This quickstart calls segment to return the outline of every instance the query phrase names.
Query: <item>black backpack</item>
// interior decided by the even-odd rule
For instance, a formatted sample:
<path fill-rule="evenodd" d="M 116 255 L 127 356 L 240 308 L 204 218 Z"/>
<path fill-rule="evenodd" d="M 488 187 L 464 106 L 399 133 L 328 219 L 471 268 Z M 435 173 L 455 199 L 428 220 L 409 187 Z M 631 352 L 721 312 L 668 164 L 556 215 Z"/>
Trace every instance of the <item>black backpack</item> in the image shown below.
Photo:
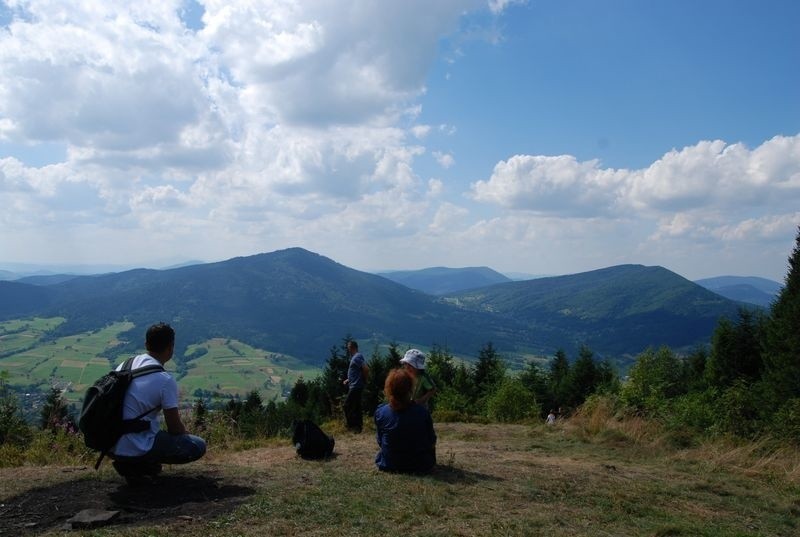
<path fill-rule="evenodd" d="M 119 371 L 114 370 L 99 378 L 87 391 L 84 398 L 78 425 L 84 436 L 85 445 L 89 448 L 101 452 L 94 469 L 97 469 L 108 452 L 117 442 L 123 434 L 144 431 L 149 428 L 150 422 L 140 419 L 159 407 L 151 409 L 133 419 L 123 420 L 123 402 L 129 386 L 134 378 L 165 370 L 161 365 L 149 365 L 135 370 L 131 369 L 133 357 L 126 360 Z"/>
<path fill-rule="evenodd" d="M 302 420 L 293 422 L 293 433 L 292 442 L 296 449 L 298 455 L 305 459 L 320 459 L 330 457 L 333 453 L 335 442 L 333 437 L 328 435 L 321 430 L 316 424 L 309 420 Z"/>

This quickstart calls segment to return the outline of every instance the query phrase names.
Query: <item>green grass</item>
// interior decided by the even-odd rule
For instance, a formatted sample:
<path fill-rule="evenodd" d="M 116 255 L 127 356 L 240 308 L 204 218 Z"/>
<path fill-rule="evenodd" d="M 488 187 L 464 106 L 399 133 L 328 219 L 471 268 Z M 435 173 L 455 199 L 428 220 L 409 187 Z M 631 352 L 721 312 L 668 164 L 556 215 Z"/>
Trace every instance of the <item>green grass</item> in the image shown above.
<path fill-rule="evenodd" d="M 102 536 L 162 535 L 250 537 L 306 535 L 421 536 L 548 535 L 557 536 L 695 536 L 724 537 L 797 535 L 800 527 L 800 450 L 783 447 L 780 459 L 764 451 L 764 446 L 718 442 L 689 450 L 669 449 L 655 434 L 627 446 L 605 441 L 606 435 L 586 433 L 586 424 L 579 418 L 555 426 L 437 423 L 439 467 L 429 477 L 380 473 L 374 467 L 375 440 L 369 421 L 364 435 L 347 434 L 339 422 L 322 425 L 336 437 L 335 457 L 327 461 L 305 461 L 297 458 L 287 439 L 266 439 L 226 450 L 212 443 L 205 459 L 184 467 L 165 467 L 163 480 L 203 475 L 214 476 L 216 487 L 247 486 L 250 491 L 243 502 L 204 517 L 204 505 L 181 504 L 181 499 L 169 498 L 169 505 L 182 505 L 194 515 L 148 517 L 140 510 L 141 521 L 94 530 L 82 534 Z M 57 497 L 61 487 L 84 481 L 121 482 L 107 464 L 97 473 L 80 457 L 70 469 L 60 466 L 35 472 L 33 467 L 0 469 L 0 504 L 14 505 L 16 495 L 41 487 L 49 487 L 47 494 Z M 71 509 L 99 502 L 116 509 L 111 497 L 95 498 L 88 495 Z M 46 449 L 36 461 L 46 462 Z M 622 423 L 618 427 L 639 427 Z"/>

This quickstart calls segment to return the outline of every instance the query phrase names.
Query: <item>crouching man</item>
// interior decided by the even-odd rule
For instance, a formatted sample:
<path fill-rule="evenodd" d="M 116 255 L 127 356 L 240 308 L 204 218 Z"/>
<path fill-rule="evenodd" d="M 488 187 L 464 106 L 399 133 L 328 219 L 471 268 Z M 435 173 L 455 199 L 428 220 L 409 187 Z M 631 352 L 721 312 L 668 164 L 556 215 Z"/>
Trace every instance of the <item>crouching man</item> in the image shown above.
<path fill-rule="evenodd" d="M 205 454 L 206 444 L 202 438 L 188 433 L 180 417 L 178 406 L 178 388 L 175 379 L 164 370 L 135 377 L 131 382 L 123 403 L 123 419 L 132 420 L 138 417 L 149 425 L 144 431 L 124 434 L 111 451 L 114 469 L 131 484 L 146 483 L 161 471 L 161 464 L 183 464 L 197 460 Z M 150 327 L 146 334 L 146 353 L 135 357 L 131 366 L 132 371 L 148 366 L 164 366 L 174 355 L 175 332 L 168 324 L 160 323 Z M 163 413 L 167 431 L 161 430 L 158 417 L 160 408 Z"/>

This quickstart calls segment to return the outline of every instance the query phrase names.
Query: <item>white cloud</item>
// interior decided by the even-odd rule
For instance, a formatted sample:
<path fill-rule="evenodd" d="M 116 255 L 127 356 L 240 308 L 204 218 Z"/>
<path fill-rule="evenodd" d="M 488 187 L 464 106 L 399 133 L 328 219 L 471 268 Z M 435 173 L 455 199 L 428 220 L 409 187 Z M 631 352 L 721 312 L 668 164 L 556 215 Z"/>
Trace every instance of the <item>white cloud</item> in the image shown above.
<path fill-rule="evenodd" d="M 496 165 L 489 181 L 478 181 L 472 185 L 472 197 L 477 200 L 496 204 L 511 209 L 527 210 L 542 214 L 560 214 L 566 216 L 585 216 L 612 213 L 618 209 L 619 192 L 626 175 L 624 171 L 600 169 L 598 161 L 578 162 L 574 157 L 567 155 L 553 157 L 517 155 Z"/>
<path fill-rule="evenodd" d="M 411 0 L 397 4 L 368 1 L 349 2 L 345 10 L 339 2 L 329 1 L 307 3 L 259 1 L 235 3 L 224 0 L 211 0 L 206 3 L 205 28 L 201 33 L 211 49 L 219 51 L 220 61 L 229 68 L 235 83 L 243 85 L 251 95 L 249 102 L 268 118 L 282 123 L 312 125 L 390 121 L 404 104 L 423 93 L 426 73 L 441 36 L 456 29 L 459 18 L 465 9 L 476 6 L 476 2 L 451 0 L 431 3 L 420 0 Z M 422 25 L 419 13 L 424 11 L 425 17 Z"/>
<path fill-rule="evenodd" d="M 469 211 L 466 209 L 448 202 L 443 202 L 436 211 L 429 228 L 430 233 L 450 235 L 454 230 L 462 228 L 468 221 Z"/>
<path fill-rule="evenodd" d="M 416 138 L 420 139 L 424 138 L 428 135 L 432 128 L 428 125 L 416 125 L 411 128 L 411 131 Z"/>
<path fill-rule="evenodd" d="M 432 154 L 438 163 L 442 168 L 447 169 L 451 167 L 455 164 L 455 159 L 451 154 L 445 153 L 438 151 L 434 151 Z"/>
<path fill-rule="evenodd" d="M 800 195 L 800 135 L 792 137 L 774 137 L 752 151 L 740 143 L 728 145 L 722 141 L 705 141 L 693 146 L 671 151 L 645 170 L 632 174 L 629 180 L 630 188 L 629 196 L 632 206 L 649 207 L 660 210 L 684 210 L 712 206 L 733 208 L 742 206 L 769 205 L 781 201 L 787 195 L 794 197 Z"/>
<path fill-rule="evenodd" d="M 735 212 L 740 215 L 747 209 L 759 210 L 794 207 L 800 204 L 800 135 L 789 137 L 777 136 L 751 151 L 742 144 L 727 144 L 721 141 L 703 141 L 693 146 L 671 151 L 645 169 L 635 170 L 602 168 L 597 160 L 581 162 L 568 155 L 554 157 L 518 155 L 497 164 L 490 179 L 473 183 L 470 193 L 474 199 L 512 209 L 566 216 L 613 216 L 634 212 L 642 214 L 672 213 L 698 210 Z"/>
<path fill-rule="evenodd" d="M 462 57 L 464 39 L 498 40 L 497 16 L 514 2 L 507 0 L 355 1 L 206 0 L 202 28 L 187 28 L 181 18 L 185 0 L 100 1 L 13 0 L 13 21 L 0 29 L 0 141 L 4 147 L 61 147 L 51 166 L 35 166 L 21 154 L 0 160 L 0 250 L 17 256 L 79 253 L 96 256 L 94 261 L 139 261 L 152 253 L 136 243 L 143 231 L 170 228 L 173 250 L 191 258 L 223 258 L 299 244 L 329 254 L 344 243 L 358 245 L 362 265 L 405 251 L 432 263 L 471 264 L 480 252 L 531 263 L 557 255 L 585 266 L 606 251 L 612 259 L 629 262 L 662 240 L 672 244 L 777 241 L 792 230 L 800 201 L 800 136 L 775 137 L 754 148 L 710 140 L 669 152 L 648 167 L 636 170 L 612 169 L 595 160 L 580 161 L 573 156 L 517 155 L 497 164 L 490 178 L 474 182 L 465 199 L 452 152 L 434 151 L 432 145 L 457 134 L 456 118 L 422 113 L 422 99 L 434 62 Z M 447 179 L 432 178 L 418 166 L 430 164 L 426 152 L 447 172 Z M 441 51 L 442 37 L 450 37 L 457 50 Z M 568 271 L 568 261 L 543 271 Z M 487 28 L 471 17 L 478 9 Z M 471 156 L 459 153 L 460 168 Z M 439 147 L 458 147 L 457 138 Z"/>
<path fill-rule="evenodd" d="M 444 183 L 439 179 L 431 178 L 428 182 L 428 191 L 427 195 L 432 198 L 439 197 L 444 191 Z"/>

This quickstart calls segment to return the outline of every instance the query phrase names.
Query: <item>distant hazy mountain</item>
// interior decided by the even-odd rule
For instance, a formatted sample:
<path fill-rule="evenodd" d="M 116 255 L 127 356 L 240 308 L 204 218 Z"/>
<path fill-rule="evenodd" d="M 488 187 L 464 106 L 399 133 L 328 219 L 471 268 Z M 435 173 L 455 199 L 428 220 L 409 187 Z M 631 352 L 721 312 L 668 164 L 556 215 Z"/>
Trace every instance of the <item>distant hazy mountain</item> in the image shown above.
<path fill-rule="evenodd" d="M 0 281 L 4 281 L 15 280 L 19 277 L 16 273 L 9 271 L 4 270 L 0 270 Z"/>
<path fill-rule="evenodd" d="M 19 283 L 26 283 L 34 285 L 42 285 L 46 286 L 61 283 L 77 277 L 76 275 L 62 274 L 55 274 L 53 275 L 38 275 L 22 277 L 15 281 Z"/>
<path fill-rule="evenodd" d="M 504 275 L 508 278 L 513 281 L 519 281 L 535 279 L 546 277 L 552 277 L 554 274 L 535 274 L 515 272 L 505 272 Z"/>
<path fill-rule="evenodd" d="M 121 353 L 140 349 L 145 326 L 163 320 L 175 325 L 178 335 L 176 355 L 178 361 L 188 345 L 219 337 L 236 339 L 262 349 L 290 354 L 317 366 L 328 358 L 328 350 L 348 333 L 361 340 L 406 342 L 426 346 L 436 343 L 448 346 L 454 353 L 472 357 L 489 340 L 508 357 L 515 358 L 524 353 L 551 354 L 560 347 L 571 353 L 585 342 L 599 355 L 622 357 L 636 354 L 648 346 L 665 345 L 678 348 L 708 341 L 720 315 L 734 316 L 738 305 L 663 268 L 628 265 L 579 274 L 517 282 L 507 282 L 437 298 L 373 274 L 357 271 L 303 249 L 291 249 L 168 270 L 141 269 L 95 276 L 82 276 L 47 286 L 0 281 L 0 320 L 36 315 L 65 317 L 54 336 L 73 334 L 100 328 L 124 319 L 137 325 L 120 339 L 128 341 Z"/>
<path fill-rule="evenodd" d="M 384 277 L 413 289 L 419 290 L 432 295 L 440 295 L 488 286 L 495 284 L 513 281 L 507 277 L 487 267 L 448 268 L 444 267 L 434 267 L 417 270 L 383 272 L 378 274 Z"/>
<path fill-rule="evenodd" d="M 720 316 L 735 316 L 739 305 L 697 285 L 665 268 L 636 265 L 623 265 L 578 274 L 508 283 L 446 296 L 447 301 L 469 310 L 490 312 L 522 323 L 546 346 L 574 347 L 584 343 L 596 351 L 620 355 L 638 351 L 648 346 L 667 345 L 676 349 L 707 341 Z"/>
<path fill-rule="evenodd" d="M 722 276 L 694 281 L 699 285 L 729 299 L 754 304 L 765 307 L 769 307 L 780 292 L 782 285 L 772 280 L 758 277 Z"/>

